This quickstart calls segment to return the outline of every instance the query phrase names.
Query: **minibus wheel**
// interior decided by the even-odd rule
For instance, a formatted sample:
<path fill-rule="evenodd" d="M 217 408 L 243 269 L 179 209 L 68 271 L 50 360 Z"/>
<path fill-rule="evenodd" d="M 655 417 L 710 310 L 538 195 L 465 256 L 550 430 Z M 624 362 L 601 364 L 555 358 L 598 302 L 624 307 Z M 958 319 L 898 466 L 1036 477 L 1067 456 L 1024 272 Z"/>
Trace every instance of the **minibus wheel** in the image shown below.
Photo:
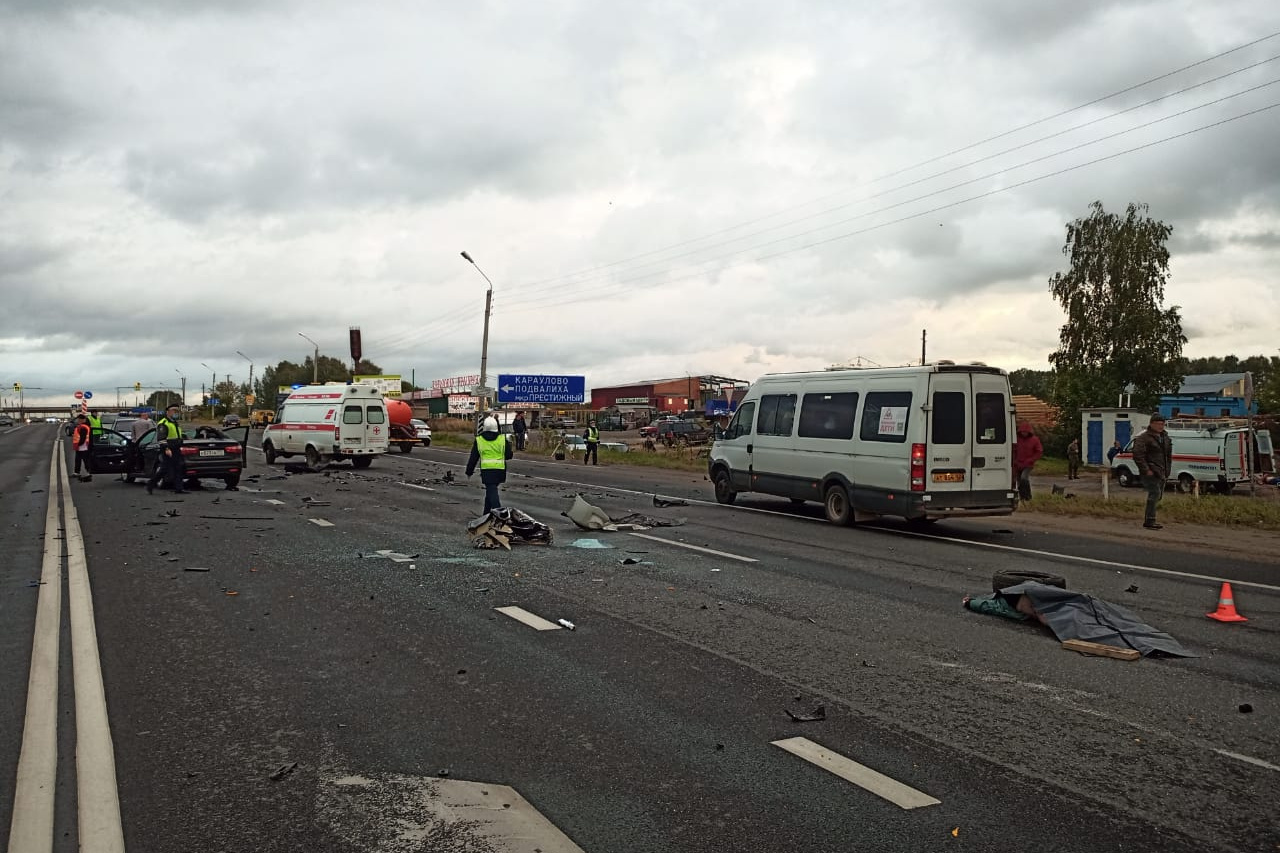
<path fill-rule="evenodd" d="M 843 485 L 835 484 L 827 489 L 824 500 L 824 507 L 827 520 L 834 524 L 844 526 L 851 525 L 855 519 L 848 493 Z"/>
<path fill-rule="evenodd" d="M 714 485 L 715 496 L 718 503 L 728 505 L 734 503 L 737 493 L 733 490 L 729 473 L 722 469 L 717 474 L 715 478 Z"/>

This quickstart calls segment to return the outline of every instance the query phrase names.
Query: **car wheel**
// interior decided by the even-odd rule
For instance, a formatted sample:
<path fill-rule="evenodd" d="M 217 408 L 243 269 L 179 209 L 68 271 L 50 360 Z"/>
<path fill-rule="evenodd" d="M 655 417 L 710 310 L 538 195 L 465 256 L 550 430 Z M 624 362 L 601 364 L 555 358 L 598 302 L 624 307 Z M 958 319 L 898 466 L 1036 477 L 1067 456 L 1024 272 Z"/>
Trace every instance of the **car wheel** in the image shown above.
<path fill-rule="evenodd" d="M 272 464 L 276 461 L 277 455 L 273 445 L 269 442 L 264 442 L 262 446 L 265 458 L 267 464 Z"/>
<path fill-rule="evenodd" d="M 412 443 L 406 441 L 404 442 L 400 442 L 398 446 L 401 453 L 405 453 L 406 454 L 411 452 L 413 448 Z"/>
<path fill-rule="evenodd" d="M 305 455 L 306 463 L 309 468 L 316 469 L 320 467 L 322 461 L 319 451 L 313 446 L 308 446 L 305 450 Z"/>
<path fill-rule="evenodd" d="M 1136 485 L 1136 479 L 1129 469 L 1122 467 L 1117 469 L 1116 473 L 1117 481 L 1121 487 L 1130 487 Z"/>
<path fill-rule="evenodd" d="M 1234 488 L 1235 484 L 1230 482 L 1221 482 L 1216 485 L 1217 493 L 1223 495 L 1230 495 Z"/>
<path fill-rule="evenodd" d="M 1063 576 L 1033 571 L 1010 570 L 997 572 L 993 576 L 993 591 L 998 592 L 1003 589 L 1025 582 L 1035 582 L 1062 589 L 1066 589 L 1066 581 Z"/>
<path fill-rule="evenodd" d="M 354 456 L 352 460 L 353 467 L 360 469 L 368 468 L 372 464 L 373 458 L 372 456 Z"/>
<path fill-rule="evenodd" d="M 1178 476 L 1177 485 L 1177 490 L 1182 493 L 1188 494 L 1194 491 L 1195 487 L 1195 478 L 1188 473 L 1184 473 Z"/>
<path fill-rule="evenodd" d="M 235 490 L 238 486 L 240 479 L 240 474 L 235 474 L 233 475 L 229 475 L 223 478 L 223 480 L 228 490 Z"/>
<path fill-rule="evenodd" d="M 717 474 L 714 481 L 714 490 L 716 499 L 718 503 L 726 505 L 733 504 L 736 499 L 736 491 L 732 488 L 731 479 L 729 472 L 725 470 L 720 470 Z"/>
<path fill-rule="evenodd" d="M 827 489 L 824 499 L 824 507 L 827 520 L 834 524 L 841 526 L 847 526 L 853 523 L 854 515 L 848 493 L 844 486 L 835 483 Z"/>
<path fill-rule="evenodd" d="M 427 438 L 422 440 L 422 443 L 424 447 L 430 447 L 431 445 L 431 438 Z"/>

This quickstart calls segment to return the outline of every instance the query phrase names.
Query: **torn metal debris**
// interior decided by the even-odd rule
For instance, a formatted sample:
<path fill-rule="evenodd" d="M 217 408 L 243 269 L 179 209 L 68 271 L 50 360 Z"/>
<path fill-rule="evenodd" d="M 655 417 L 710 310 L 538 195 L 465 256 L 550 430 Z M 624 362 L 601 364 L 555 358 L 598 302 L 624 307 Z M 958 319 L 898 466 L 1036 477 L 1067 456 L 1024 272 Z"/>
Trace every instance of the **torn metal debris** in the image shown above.
<path fill-rule="evenodd" d="M 550 544 L 553 536 L 551 528 L 516 508 L 504 507 L 492 510 L 488 513 L 472 520 L 467 526 L 467 534 L 471 539 L 473 546 L 479 549 L 495 549 L 500 547 L 510 550 L 512 542 L 531 544 Z"/>

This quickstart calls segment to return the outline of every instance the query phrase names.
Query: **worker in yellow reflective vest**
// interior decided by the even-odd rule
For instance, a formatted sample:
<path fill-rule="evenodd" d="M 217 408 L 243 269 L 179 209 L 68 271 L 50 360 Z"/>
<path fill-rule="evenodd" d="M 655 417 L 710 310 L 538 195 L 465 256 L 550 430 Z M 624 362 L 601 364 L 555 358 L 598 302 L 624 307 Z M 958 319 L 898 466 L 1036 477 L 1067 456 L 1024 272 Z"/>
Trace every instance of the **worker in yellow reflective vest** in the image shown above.
<path fill-rule="evenodd" d="M 466 468 L 466 476 L 471 477 L 478 466 L 481 472 L 481 480 L 485 487 L 484 513 L 487 513 L 494 509 L 502 508 L 498 488 L 506 479 L 507 460 L 512 459 L 514 454 L 513 444 L 500 431 L 496 418 L 489 416 L 484 419 L 480 433 L 475 439 Z"/>
<path fill-rule="evenodd" d="M 175 403 L 167 407 L 165 414 L 156 420 L 157 439 L 160 454 L 157 458 L 157 465 L 146 485 L 147 494 L 152 494 L 155 486 L 167 477 L 174 492 L 178 494 L 187 493 L 184 484 L 184 472 L 185 464 L 182 458 L 183 435 L 179 422 L 180 407 Z"/>
<path fill-rule="evenodd" d="M 599 428 L 595 419 L 590 419 L 587 428 L 583 434 L 586 449 L 584 456 L 584 465 L 589 461 L 593 464 L 598 465 L 598 449 L 600 438 Z"/>

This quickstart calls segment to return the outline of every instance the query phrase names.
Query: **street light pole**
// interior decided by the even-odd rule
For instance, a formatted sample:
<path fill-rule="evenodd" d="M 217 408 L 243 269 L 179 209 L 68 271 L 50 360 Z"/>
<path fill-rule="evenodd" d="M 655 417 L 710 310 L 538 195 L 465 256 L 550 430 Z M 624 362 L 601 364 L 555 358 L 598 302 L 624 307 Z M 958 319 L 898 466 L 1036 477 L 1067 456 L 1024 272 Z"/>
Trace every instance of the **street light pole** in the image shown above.
<path fill-rule="evenodd" d="M 181 403 L 181 408 L 185 410 L 186 404 L 186 378 L 179 369 L 175 368 L 175 372 L 180 376 L 181 382 L 181 392 L 182 396 Z"/>
<path fill-rule="evenodd" d="M 300 332 L 298 334 L 313 345 L 314 349 L 313 366 L 313 385 L 318 384 L 318 365 L 319 347 L 314 341 L 304 334 Z"/>
<path fill-rule="evenodd" d="M 480 376 L 480 388 L 487 388 L 487 354 L 493 287 L 493 283 L 489 278 L 466 251 L 462 251 L 461 256 L 473 266 L 489 284 L 486 293 Z M 488 398 L 486 390 L 480 400 L 481 415 L 488 411 Z"/>
<path fill-rule="evenodd" d="M 248 394 L 254 394 L 253 383 L 253 361 L 239 351 L 235 352 L 250 363 L 249 372 Z M 247 397 L 246 396 L 245 407 L 245 412 L 247 418 L 250 410 Z"/>
<path fill-rule="evenodd" d="M 211 383 L 209 387 L 209 399 L 216 399 L 216 372 L 204 362 L 200 365 L 211 372 Z M 216 419 L 216 406 L 210 403 L 210 419 Z"/>

